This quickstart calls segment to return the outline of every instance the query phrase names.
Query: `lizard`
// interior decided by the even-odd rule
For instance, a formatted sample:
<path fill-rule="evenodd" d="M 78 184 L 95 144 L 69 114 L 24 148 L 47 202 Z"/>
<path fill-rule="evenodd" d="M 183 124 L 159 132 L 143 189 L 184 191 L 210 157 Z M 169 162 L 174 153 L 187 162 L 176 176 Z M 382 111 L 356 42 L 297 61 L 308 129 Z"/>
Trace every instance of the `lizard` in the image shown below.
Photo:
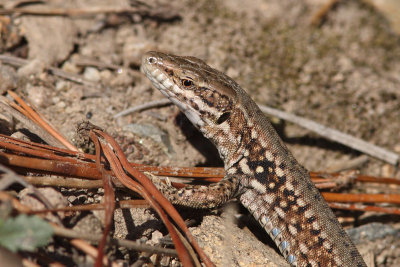
<path fill-rule="evenodd" d="M 268 119 L 245 91 L 232 79 L 223 73 L 210 67 L 203 61 L 195 57 L 174 55 L 153 51 L 143 54 L 141 69 L 154 86 L 183 112 L 195 127 L 216 146 L 223 162 L 226 175 L 220 182 L 209 185 L 192 185 L 179 189 L 151 178 L 157 187 L 173 204 L 194 208 L 209 209 L 219 207 L 232 198 L 237 198 L 269 235 L 291 266 L 331 266 L 362 267 L 366 265 L 359 252 L 310 178 L 309 172 L 297 161 L 277 134 Z"/>

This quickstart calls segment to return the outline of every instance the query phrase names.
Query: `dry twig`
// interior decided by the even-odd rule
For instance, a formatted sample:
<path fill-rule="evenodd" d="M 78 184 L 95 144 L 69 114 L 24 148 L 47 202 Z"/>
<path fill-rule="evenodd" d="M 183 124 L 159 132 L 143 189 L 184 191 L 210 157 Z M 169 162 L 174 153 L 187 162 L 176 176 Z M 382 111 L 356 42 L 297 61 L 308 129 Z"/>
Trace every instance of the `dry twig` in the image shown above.
<path fill-rule="evenodd" d="M 95 83 L 87 80 L 82 77 L 82 76 L 64 71 L 58 68 L 54 67 L 48 67 L 45 69 L 54 75 L 67 80 L 80 84 L 90 87 L 94 87 L 96 88 L 99 86 Z M 30 61 L 10 55 L 6 55 L 2 54 L 4 55 L 0 55 L 0 61 L 7 64 L 11 65 L 15 67 L 21 67 L 30 63 Z"/>
<path fill-rule="evenodd" d="M 148 109 L 159 107 L 160 107 L 171 104 L 170 100 L 168 99 L 160 99 L 162 100 L 157 100 L 149 102 L 136 106 L 129 108 L 118 113 L 114 115 L 114 118 L 116 118 L 127 115 L 128 114 L 141 111 Z"/>
<path fill-rule="evenodd" d="M 259 105 L 260 109 L 264 112 L 268 114 L 279 118 L 296 124 L 302 127 L 312 131 L 326 138 L 334 141 L 366 154 L 370 156 L 384 161 L 389 163 L 393 165 L 398 165 L 400 156 L 394 153 L 383 148 L 369 143 L 365 141 L 347 134 L 341 132 L 337 130 L 327 127 L 308 119 L 301 117 L 282 111 L 269 107 L 263 105 Z"/>
<path fill-rule="evenodd" d="M 40 8 L 32 8 L 28 7 L 18 8 L 17 7 L 5 9 L 0 9 L 0 15 L 21 14 L 29 15 L 50 16 L 65 16 L 74 17 L 91 16 L 99 14 L 130 14 L 135 13 L 146 17 L 150 17 L 158 19 L 167 21 L 177 19 L 180 17 L 178 13 L 170 8 L 165 6 L 151 7 L 144 6 L 142 7 L 99 7 L 95 6 L 82 8 L 58 8 L 44 6 Z"/>

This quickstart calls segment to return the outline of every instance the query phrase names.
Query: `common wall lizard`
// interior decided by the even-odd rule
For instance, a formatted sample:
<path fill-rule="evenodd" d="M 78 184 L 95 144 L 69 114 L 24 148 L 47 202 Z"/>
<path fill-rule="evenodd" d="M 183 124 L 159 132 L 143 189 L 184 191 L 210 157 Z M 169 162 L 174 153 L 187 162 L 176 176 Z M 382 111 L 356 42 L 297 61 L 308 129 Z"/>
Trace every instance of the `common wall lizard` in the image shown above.
<path fill-rule="evenodd" d="M 154 180 L 155 184 L 172 203 L 195 208 L 216 208 L 235 196 L 246 207 L 274 241 L 284 257 L 293 266 L 355 266 L 360 267 L 366 265 L 356 248 L 310 179 L 309 172 L 297 162 L 275 131 L 268 120 L 248 94 L 234 81 L 224 74 L 210 67 L 203 61 L 194 57 L 183 57 L 156 52 L 147 52 L 142 59 L 142 70 L 151 81 L 155 87 L 181 109 L 193 124 L 209 139 L 215 144 L 224 163 L 226 175 L 220 182 L 207 186 L 188 186 L 182 189 L 177 189 Z"/>

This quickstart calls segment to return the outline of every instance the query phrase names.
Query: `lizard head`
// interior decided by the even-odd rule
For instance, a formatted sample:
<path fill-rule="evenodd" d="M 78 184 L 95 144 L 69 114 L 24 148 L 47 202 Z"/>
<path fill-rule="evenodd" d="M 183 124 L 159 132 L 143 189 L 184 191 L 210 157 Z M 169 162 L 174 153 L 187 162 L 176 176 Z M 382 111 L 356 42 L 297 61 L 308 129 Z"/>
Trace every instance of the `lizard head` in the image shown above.
<path fill-rule="evenodd" d="M 181 109 L 191 122 L 208 138 L 214 142 L 223 158 L 230 152 L 239 148 L 242 132 L 246 130 L 238 124 L 245 121 L 243 117 L 237 116 L 239 98 L 236 87 L 240 89 L 239 85 L 226 75 L 210 67 L 202 60 L 192 57 L 183 57 L 156 52 L 147 52 L 143 57 L 141 69 L 152 82 L 154 86 L 158 89 L 168 98 Z"/>

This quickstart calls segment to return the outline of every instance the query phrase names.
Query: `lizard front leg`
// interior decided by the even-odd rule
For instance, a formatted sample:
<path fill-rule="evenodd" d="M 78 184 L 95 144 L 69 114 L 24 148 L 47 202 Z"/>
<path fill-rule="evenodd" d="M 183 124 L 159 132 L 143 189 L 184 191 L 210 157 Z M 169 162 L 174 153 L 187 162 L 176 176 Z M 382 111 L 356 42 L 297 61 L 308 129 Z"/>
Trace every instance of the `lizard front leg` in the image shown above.
<path fill-rule="evenodd" d="M 219 207 L 238 194 L 239 186 L 239 178 L 232 176 L 227 176 L 219 182 L 208 185 L 189 185 L 183 188 L 178 189 L 174 187 L 169 183 L 163 183 L 160 178 L 147 172 L 146 174 L 161 193 L 173 204 L 190 208 L 207 209 L 211 209 Z"/>

